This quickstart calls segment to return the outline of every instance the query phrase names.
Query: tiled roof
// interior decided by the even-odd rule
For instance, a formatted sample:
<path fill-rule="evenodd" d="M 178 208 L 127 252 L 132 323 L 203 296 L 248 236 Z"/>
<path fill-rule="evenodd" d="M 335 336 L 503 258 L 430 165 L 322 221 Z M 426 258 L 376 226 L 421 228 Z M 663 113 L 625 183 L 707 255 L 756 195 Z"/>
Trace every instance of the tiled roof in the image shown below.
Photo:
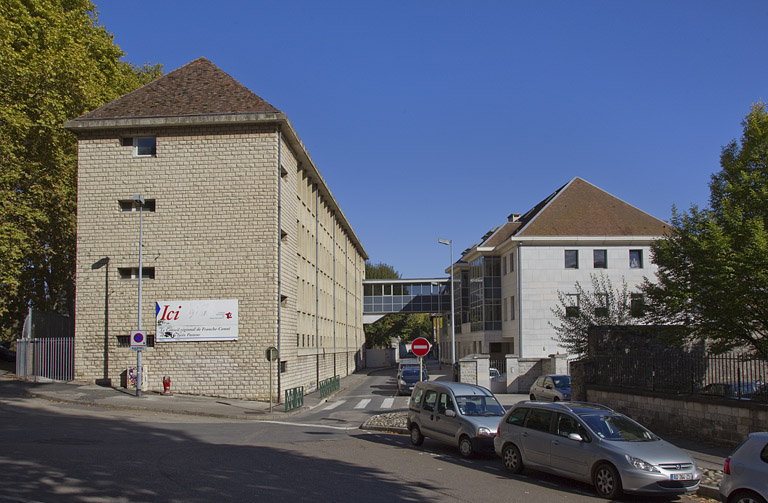
<path fill-rule="evenodd" d="M 494 247 L 500 245 L 516 232 L 521 227 L 521 222 L 517 221 L 513 222 L 507 222 L 502 226 L 491 236 L 479 246 L 486 247 Z"/>
<path fill-rule="evenodd" d="M 280 113 L 280 111 L 264 100 L 205 58 L 201 57 L 167 74 L 144 86 L 86 114 L 74 120 L 135 118 L 140 117 L 169 117 L 253 113 Z"/>
<path fill-rule="evenodd" d="M 521 236 L 661 236 L 668 232 L 669 226 L 662 221 L 630 205 L 580 178 L 574 178 L 570 183 L 560 188 L 521 218 L 523 225 L 515 234 Z"/>

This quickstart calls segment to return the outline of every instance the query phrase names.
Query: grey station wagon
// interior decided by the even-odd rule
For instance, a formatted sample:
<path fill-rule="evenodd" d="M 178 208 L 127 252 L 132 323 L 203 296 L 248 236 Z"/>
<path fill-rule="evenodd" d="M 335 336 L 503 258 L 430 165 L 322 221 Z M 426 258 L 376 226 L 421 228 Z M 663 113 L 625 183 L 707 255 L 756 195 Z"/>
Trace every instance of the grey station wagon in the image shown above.
<path fill-rule="evenodd" d="M 505 416 L 498 426 L 498 435 L 494 441 L 496 453 L 502 457 L 505 469 L 518 474 L 525 466 L 593 484 L 598 494 L 603 498 L 614 499 L 623 492 L 666 494 L 680 494 L 697 492 L 702 474 L 689 454 L 661 439 L 632 419 L 599 404 L 576 402 L 529 402 L 517 403 Z"/>
<path fill-rule="evenodd" d="M 440 441 L 458 447 L 460 454 L 465 457 L 471 457 L 475 452 L 483 450 L 493 451 L 493 442 L 499 422 L 505 411 L 503 407 L 489 390 L 483 387 L 464 383 L 450 382 L 422 382 L 415 385 L 409 404 L 408 417 L 408 426 L 412 444 L 417 446 L 422 444 L 425 437 Z"/>

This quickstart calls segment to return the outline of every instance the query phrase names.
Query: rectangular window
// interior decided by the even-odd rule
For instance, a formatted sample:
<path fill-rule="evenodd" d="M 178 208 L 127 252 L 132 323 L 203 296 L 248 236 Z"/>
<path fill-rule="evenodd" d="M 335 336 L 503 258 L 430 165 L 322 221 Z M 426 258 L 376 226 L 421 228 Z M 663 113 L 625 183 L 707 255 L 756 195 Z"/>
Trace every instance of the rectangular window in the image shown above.
<path fill-rule="evenodd" d="M 579 316 L 579 294 L 566 294 L 566 304 L 565 311 L 566 317 L 570 318 Z"/>
<path fill-rule="evenodd" d="M 515 318 L 515 297 L 511 295 L 510 300 L 510 320 L 514 320 Z"/>
<path fill-rule="evenodd" d="M 133 140 L 134 154 L 133 152 L 134 157 L 156 157 L 156 137 L 134 137 Z"/>
<path fill-rule="evenodd" d="M 565 269 L 578 269 L 578 250 L 565 250 Z"/>
<path fill-rule="evenodd" d="M 607 268 L 607 250 L 593 250 L 593 267 L 596 268 L 603 268 L 603 269 Z"/>
<path fill-rule="evenodd" d="M 119 203 L 120 211 L 126 212 L 137 211 L 139 210 L 139 206 L 133 200 L 128 199 L 124 200 L 119 200 L 118 203 Z M 156 199 L 145 199 L 145 202 L 142 208 L 142 212 L 156 212 Z"/>
<path fill-rule="evenodd" d="M 595 293 L 596 299 L 599 303 L 599 305 L 595 307 L 594 313 L 596 318 L 606 318 L 609 316 L 608 301 L 608 295 L 604 293 Z"/>
<path fill-rule="evenodd" d="M 629 250 L 629 262 L 630 268 L 643 268 L 642 250 Z"/>
<path fill-rule="evenodd" d="M 645 307 L 644 302 L 644 298 L 643 294 L 636 293 L 632 293 L 630 299 L 630 312 L 633 317 L 639 317 L 643 316 Z"/>
<path fill-rule="evenodd" d="M 138 267 L 131 268 L 117 268 L 121 279 L 138 279 Z M 142 267 L 142 277 L 146 279 L 155 279 L 155 267 Z"/>
<path fill-rule="evenodd" d="M 511 253 L 508 258 L 509 258 L 509 271 L 512 272 L 514 271 L 514 253 Z"/>

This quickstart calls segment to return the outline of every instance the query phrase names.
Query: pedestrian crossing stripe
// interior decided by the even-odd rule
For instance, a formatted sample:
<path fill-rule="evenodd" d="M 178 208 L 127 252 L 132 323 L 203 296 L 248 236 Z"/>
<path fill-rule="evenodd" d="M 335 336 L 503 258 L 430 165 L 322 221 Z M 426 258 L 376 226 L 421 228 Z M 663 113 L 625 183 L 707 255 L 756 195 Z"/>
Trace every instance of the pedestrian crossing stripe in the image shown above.
<path fill-rule="evenodd" d="M 324 408 L 323 410 L 331 410 L 336 408 L 346 402 L 346 400 L 340 400 Z"/>
<path fill-rule="evenodd" d="M 380 409 L 389 409 L 393 408 L 396 399 L 391 397 L 383 399 L 381 404 Z M 369 406 L 373 399 L 361 399 L 354 407 L 354 409 L 363 409 Z M 339 400 L 323 408 L 322 410 L 332 410 L 337 408 L 347 402 L 347 400 Z"/>

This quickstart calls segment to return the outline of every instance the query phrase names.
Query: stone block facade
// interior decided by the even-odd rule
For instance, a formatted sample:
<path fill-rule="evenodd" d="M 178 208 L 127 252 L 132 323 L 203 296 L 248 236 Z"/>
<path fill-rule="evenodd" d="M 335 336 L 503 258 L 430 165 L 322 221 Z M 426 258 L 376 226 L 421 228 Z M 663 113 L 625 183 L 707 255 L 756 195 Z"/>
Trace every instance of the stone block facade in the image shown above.
<path fill-rule="evenodd" d="M 136 354 L 127 347 L 118 347 L 118 341 L 137 328 L 138 280 L 124 272 L 138 266 L 139 214 L 120 205 L 137 193 L 154 204 L 142 213 L 143 268 L 153 269 L 153 277 L 142 280 L 142 327 L 151 337 L 154 333 L 155 301 L 223 299 L 238 299 L 238 339 L 233 341 L 157 342 L 143 353 L 143 363 L 149 368 L 148 389 L 162 391 L 162 376 L 171 376 L 173 392 L 256 400 L 278 399 L 283 390 L 301 385 L 310 393 L 321 379 L 353 373 L 363 360 L 362 291 L 366 255 L 292 129 L 286 134 L 285 125 L 264 122 L 252 124 L 162 125 L 77 130 L 79 141 L 76 327 L 75 369 L 78 380 L 119 382 L 127 366 L 136 365 Z M 156 137 L 156 156 L 136 157 L 122 138 Z M 269 390 L 270 366 L 263 353 L 270 345 L 279 348 L 282 371 Z"/>

